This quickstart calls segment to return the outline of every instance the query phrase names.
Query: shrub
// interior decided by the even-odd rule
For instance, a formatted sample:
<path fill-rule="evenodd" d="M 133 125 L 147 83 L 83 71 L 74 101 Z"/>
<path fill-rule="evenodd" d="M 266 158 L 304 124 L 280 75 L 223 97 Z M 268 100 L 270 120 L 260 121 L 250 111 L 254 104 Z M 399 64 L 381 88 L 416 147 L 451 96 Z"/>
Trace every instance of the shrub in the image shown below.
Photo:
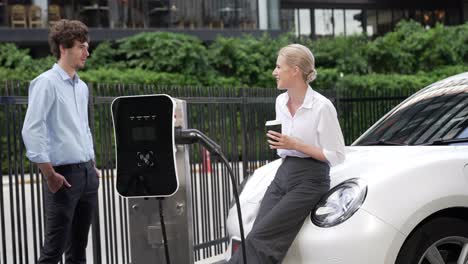
<path fill-rule="evenodd" d="M 265 34 L 261 38 L 257 39 L 247 34 L 241 38 L 231 38 L 219 37 L 208 47 L 209 53 L 209 62 L 222 76 L 238 78 L 240 83 L 246 86 L 269 87 L 274 83 L 274 79 L 270 76 L 276 64 L 277 54 L 280 48 L 291 42 L 290 35 L 284 35 L 275 40 Z"/>
<path fill-rule="evenodd" d="M 363 74 L 368 73 L 369 69 L 367 58 L 367 53 L 366 51 L 368 43 L 368 39 L 363 35 L 352 35 L 354 36 L 347 37 L 341 36 L 333 38 L 323 38 L 313 41 L 308 40 L 303 43 L 310 48 L 314 54 L 316 61 L 317 67 L 332 68 L 336 68 L 339 72 L 348 73 Z"/>
<path fill-rule="evenodd" d="M 159 72 L 176 73 L 190 75 L 204 75 L 213 70 L 208 63 L 208 53 L 206 48 L 198 38 L 182 34 L 163 32 L 153 32 L 151 33 L 142 33 L 119 41 L 118 46 L 118 54 L 124 54 L 125 60 L 125 66 L 129 68 L 139 68 Z"/>
<path fill-rule="evenodd" d="M 27 49 L 21 49 L 17 48 L 15 44 L 9 43 L 3 43 L 5 44 L 0 44 L 0 67 L 8 68 L 10 69 L 14 69 L 26 64 L 32 59 L 29 55 L 29 50 Z"/>
<path fill-rule="evenodd" d="M 466 60 L 468 45 L 468 26 L 464 25 L 451 27 L 447 27 L 439 24 L 430 29 L 426 29 L 419 23 L 412 21 L 403 21 L 398 23 L 395 31 L 389 33 L 369 43 L 368 52 L 369 63 L 372 71 L 379 73 L 397 73 L 408 74 L 415 73 L 421 70 L 429 71 L 442 66 L 460 64 L 466 64 L 468 60 Z"/>

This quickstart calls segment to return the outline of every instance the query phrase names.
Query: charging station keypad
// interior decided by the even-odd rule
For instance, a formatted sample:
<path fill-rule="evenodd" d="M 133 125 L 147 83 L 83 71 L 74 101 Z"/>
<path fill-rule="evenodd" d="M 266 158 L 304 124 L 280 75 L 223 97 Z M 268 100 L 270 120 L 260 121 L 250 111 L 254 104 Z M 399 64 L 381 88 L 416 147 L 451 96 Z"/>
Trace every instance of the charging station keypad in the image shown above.
<path fill-rule="evenodd" d="M 155 166 L 155 161 L 154 152 L 152 151 L 145 151 L 143 152 L 137 152 L 136 158 L 137 158 L 136 162 L 138 167 L 151 167 Z"/>

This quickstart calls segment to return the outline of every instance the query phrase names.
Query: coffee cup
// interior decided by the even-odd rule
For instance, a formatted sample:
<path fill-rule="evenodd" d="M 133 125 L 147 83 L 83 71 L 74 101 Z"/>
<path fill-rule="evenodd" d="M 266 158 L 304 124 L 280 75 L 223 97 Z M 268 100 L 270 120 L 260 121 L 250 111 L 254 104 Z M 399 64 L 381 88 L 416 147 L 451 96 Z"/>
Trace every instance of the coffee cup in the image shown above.
<path fill-rule="evenodd" d="M 267 121 L 265 125 L 267 132 L 270 130 L 280 133 L 282 133 L 281 121 L 279 120 L 269 120 L 271 121 Z"/>

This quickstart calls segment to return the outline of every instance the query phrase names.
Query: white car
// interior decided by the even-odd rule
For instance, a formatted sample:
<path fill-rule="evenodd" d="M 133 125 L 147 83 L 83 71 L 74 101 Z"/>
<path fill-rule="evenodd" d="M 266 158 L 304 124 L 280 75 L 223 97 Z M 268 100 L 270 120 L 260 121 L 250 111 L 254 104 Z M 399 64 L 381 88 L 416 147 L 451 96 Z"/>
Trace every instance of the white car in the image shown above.
<path fill-rule="evenodd" d="M 331 169 L 331 189 L 310 213 L 284 259 L 283 264 L 403 264 L 468 263 L 468 71 L 432 84 L 413 95 L 388 113 L 346 149 L 346 162 Z M 240 196 L 244 227 L 247 235 L 250 231 L 264 193 L 281 163 L 281 158 L 260 168 L 249 178 Z M 227 227 L 232 242 L 240 237 L 236 211 L 234 206 L 229 212 Z M 228 248 L 225 257 L 229 258 L 236 243 Z"/>

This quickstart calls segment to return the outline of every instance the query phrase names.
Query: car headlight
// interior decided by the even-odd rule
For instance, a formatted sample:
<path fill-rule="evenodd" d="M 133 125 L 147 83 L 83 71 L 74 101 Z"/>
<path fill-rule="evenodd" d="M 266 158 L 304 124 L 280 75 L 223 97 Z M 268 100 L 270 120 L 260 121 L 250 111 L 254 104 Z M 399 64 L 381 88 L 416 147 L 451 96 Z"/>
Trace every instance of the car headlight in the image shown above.
<path fill-rule="evenodd" d="M 367 192 L 367 185 L 362 179 L 354 178 L 343 182 L 330 190 L 326 196 L 322 198 L 316 206 L 311 215 L 311 219 L 314 224 L 320 227 L 330 227 L 335 226 L 349 219 L 360 207 L 364 202 Z"/>

